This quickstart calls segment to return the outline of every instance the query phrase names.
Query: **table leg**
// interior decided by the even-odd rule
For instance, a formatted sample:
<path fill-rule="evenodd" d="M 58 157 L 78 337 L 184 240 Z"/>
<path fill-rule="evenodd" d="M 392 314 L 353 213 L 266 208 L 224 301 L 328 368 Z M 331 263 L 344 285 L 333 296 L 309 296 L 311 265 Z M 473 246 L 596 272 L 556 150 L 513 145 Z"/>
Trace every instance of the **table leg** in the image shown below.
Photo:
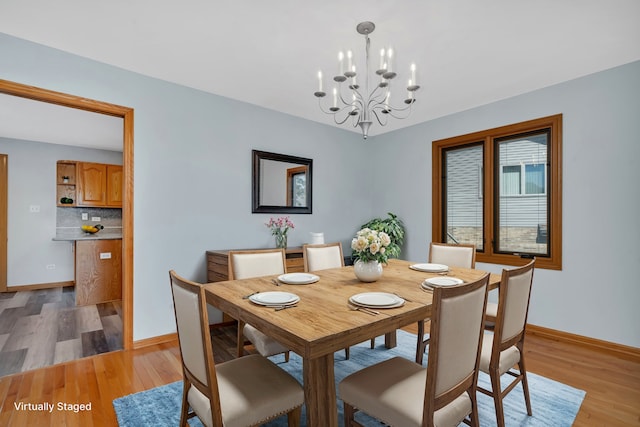
<path fill-rule="evenodd" d="M 307 420 L 307 426 L 312 427 L 338 427 L 338 422 L 336 396 L 334 368 L 334 359 L 333 352 L 327 355 L 312 359 L 304 359 L 303 366 L 303 374 Z"/>
<path fill-rule="evenodd" d="M 392 332 L 386 333 L 385 336 L 385 347 L 389 349 L 397 346 L 397 338 L 396 329 Z"/>

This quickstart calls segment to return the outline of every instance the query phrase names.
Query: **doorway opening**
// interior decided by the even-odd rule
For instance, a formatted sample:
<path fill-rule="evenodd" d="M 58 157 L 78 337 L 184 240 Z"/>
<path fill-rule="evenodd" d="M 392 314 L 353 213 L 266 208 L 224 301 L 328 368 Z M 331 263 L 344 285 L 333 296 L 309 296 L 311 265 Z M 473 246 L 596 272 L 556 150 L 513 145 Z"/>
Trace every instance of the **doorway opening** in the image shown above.
<path fill-rule="evenodd" d="M 124 350 L 133 348 L 133 218 L 133 108 L 126 107 L 44 89 L 0 79 L 0 93 L 87 111 L 102 114 L 123 118 L 123 157 L 122 161 L 123 173 L 122 234 L 122 337 Z M 7 289 L 6 265 L 7 253 L 7 244 L 6 239 L 0 239 L 0 267 L 4 266 L 0 275 L 0 292 Z M 6 230 L 6 212 L 0 212 L 0 222 L 4 221 L 4 230 Z"/>

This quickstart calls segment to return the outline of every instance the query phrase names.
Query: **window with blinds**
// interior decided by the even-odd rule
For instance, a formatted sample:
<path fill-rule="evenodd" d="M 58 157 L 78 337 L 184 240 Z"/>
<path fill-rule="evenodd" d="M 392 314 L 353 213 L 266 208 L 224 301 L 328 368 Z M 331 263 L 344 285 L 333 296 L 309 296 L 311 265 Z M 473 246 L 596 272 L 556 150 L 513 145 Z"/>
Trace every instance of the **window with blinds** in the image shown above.
<path fill-rule="evenodd" d="M 536 267 L 542 268 L 561 269 L 561 136 L 562 114 L 433 142 L 433 240 L 438 242 L 476 244 L 478 261 L 504 264 L 521 265 L 534 256 L 537 260 Z"/>

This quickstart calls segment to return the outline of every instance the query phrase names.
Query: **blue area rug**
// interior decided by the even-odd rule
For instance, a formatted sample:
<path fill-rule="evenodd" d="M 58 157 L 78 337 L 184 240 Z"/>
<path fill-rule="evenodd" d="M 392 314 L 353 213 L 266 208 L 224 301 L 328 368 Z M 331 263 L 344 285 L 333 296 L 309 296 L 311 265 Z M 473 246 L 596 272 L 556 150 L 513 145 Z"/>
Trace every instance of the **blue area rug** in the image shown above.
<path fill-rule="evenodd" d="M 586 392 L 528 372 L 533 417 L 527 416 L 522 389 L 520 384 L 506 396 L 504 403 L 505 421 L 507 426 L 525 426 L 530 427 L 545 426 L 571 426 L 578 412 Z M 116 399 L 113 403 L 120 427 L 165 426 L 175 426 L 179 424 L 182 390 L 182 381 Z M 349 361 L 344 359 L 344 351 L 340 351 L 335 354 L 335 374 L 337 383 L 348 375 L 366 366 L 397 356 L 413 360 L 416 341 L 415 335 L 402 331 L 398 331 L 398 346 L 392 350 L 384 348 L 382 337 L 377 339 L 378 346 L 371 351 L 368 341 L 352 348 Z M 496 426 L 495 411 L 492 399 L 478 392 L 480 426 Z M 290 362 L 284 364 L 282 355 L 271 358 L 275 363 L 302 382 L 302 358 L 291 352 Z M 358 414 L 358 418 L 365 426 L 380 427 L 381 423 L 362 414 Z M 282 417 L 265 425 L 271 427 L 286 426 L 286 417 Z M 489 377 L 481 372 L 479 383 L 490 390 Z M 338 400 L 339 424 L 343 425 L 342 414 L 343 404 Z M 192 426 L 203 426 L 196 418 L 189 421 Z M 303 425 L 307 425 L 303 407 Z"/>

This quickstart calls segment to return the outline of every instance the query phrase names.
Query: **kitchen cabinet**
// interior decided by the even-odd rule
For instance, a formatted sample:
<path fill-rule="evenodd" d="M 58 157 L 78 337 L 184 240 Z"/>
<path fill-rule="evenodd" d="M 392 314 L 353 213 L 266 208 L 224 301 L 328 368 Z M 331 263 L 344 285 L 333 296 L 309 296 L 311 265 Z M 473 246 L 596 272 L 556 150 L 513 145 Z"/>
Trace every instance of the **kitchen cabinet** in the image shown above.
<path fill-rule="evenodd" d="M 114 165 L 90 162 L 75 162 L 75 172 L 77 175 L 76 183 L 69 191 L 75 191 L 73 199 L 76 199 L 73 205 L 63 204 L 59 206 L 102 207 L 108 207 L 121 208 L 123 197 L 123 169 L 121 165 Z M 57 166 L 60 170 L 60 161 Z"/>
<path fill-rule="evenodd" d="M 57 206 L 74 207 L 76 206 L 76 161 L 57 161 L 56 188 L 56 192 Z"/>
<path fill-rule="evenodd" d="M 98 163 L 78 162 L 77 166 L 79 179 L 78 184 L 78 197 L 77 206 L 106 206 L 106 165 Z"/>
<path fill-rule="evenodd" d="M 75 283 L 76 305 L 91 305 L 122 299 L 122 239 L 97 239 L 95 240 L 76 240 L 75 275 Z"/>
<path fill-rule="evenodd" d="M 106 165 L 106 207 L 122 207 L 123 197 L 122 199 L 123 189 L 123 169 L 121 165 Z"/>

